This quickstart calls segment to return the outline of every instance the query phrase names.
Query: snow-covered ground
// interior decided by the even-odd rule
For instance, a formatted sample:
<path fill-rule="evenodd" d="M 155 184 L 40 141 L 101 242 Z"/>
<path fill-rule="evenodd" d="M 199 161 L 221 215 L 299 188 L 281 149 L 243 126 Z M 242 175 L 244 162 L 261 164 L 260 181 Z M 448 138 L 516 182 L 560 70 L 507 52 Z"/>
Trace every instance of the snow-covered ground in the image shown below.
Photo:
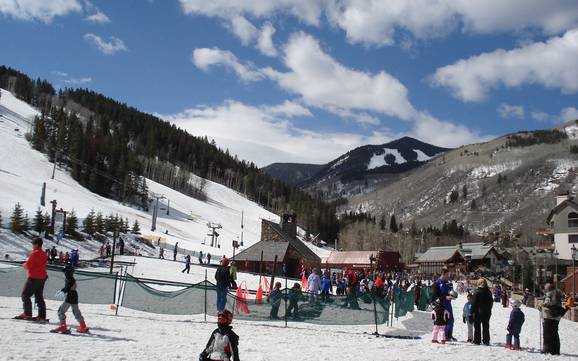
<path fill-rule="evenodd" d="M 124 218 L 128 218 L 131 224 L 135 220 L 139 221 L 143 235 L 152 238 L 163 237 L 170 245 L 179 242 L 179 247 L 216 255 L 233 255 L 232 240 L 240 240 L 242 217 L 244 222 L 243 237 L 245 248 L 260 240 L 261 219 L 278 221 L 279 217 L 246 198 L 242 195 L 220 184 L 207 181 L 206 192 L 209 199 L 205 202 L 194 199 L 148 179 L 147 182 L 150 192 L 163 195 L 167 198 L 161 201 L 161 209 L 158 214 L 156 232 L 150 231 L 152 208 L 146 212 L 97 195 L 82 187 L 63 169 L 57 168 L 54 179 L 51 179 L 53 164 L 49 163 L 45 155 L 32 149 L 24 136 L 37 112 L 34 108 L 17 99 L 5 90 L 0 90 L 2 94 L 0 101 L 0 161 L 0 210 L 6 224 L 15 204 L 19 202 L 31 218 L 39 206 L 43 212 L 49 212 L 49 201 L 56 199 L 59 207 L 69 211 L 74 209 L 78 217 L 82 219 L 92 210 L 103 213 L 103 215 L 116 214 Z M 221 248 L 210 247 L 210 239 L 207 235 L 209 222 L 221 224 L 222 228 L 218 230 Z M 40 206 L 40 196 L 43 182 L 46 182 L 46 207 Z M 166 202 L 170 200 L 170 213 L 166 215 Z M 309 245 L 313 250 L 319 250 L 315 246 Z"/>
<path fill-rule="evenodd" d="M 418 336 L 422 339 L 377 338 L 369 334 L 374 331 L 374 325 L 358 326 L 323 326 L 289 322 L 288 329 L 281 323 L 234 321 L 233 325 L 240 338 L 240 360 L 262 361 L 327 360 L 430 360 L 434 359 L 463 361 L 508 360 L 569 360 L 578 358 L 578 344 L 575 340 L 578 324 L 563 319 L 560 324 L 561 356 L 557 357 L 539 354 L 539 316 L 536 310 L 523 307 L 526 318 L 521 337 L 523 351 L 517 352 L 504 349 L 507 322 L 510 309 L 495 304 L 491 324 L 491 346 L 476 346 L 465 343 L 467 331 L 464 324 L 457 322 L 454 333 L 459 341 L 444 345 L 430 344 L 432 324 L 428 313 L 416 311 L 403 318 L 394 321 L 393 327 L 379 326 L 379 333 L 389 335 Z M 203 315 L 183 316 L 152 314 L 120 308 L 118 317 L 107 305 L 91 305 L 81 304 L 81 310 L 91 331 L 91 335 L 66 335 L 52 334 L 47 331 L 57 325 L 56 312 L 60 302 L 48 301 L 48 315 L 51 319 L 50 325 L 42 325 L 9 319 L 21 311 L 21 302 L 19 298 L 0 297 L 0 360 L 159 360 L 196 360 L 215 325 L 214 318 L 209 316 L 206 324 Z M 464 300 L 462 295 L 454 304 L 459 321 Z M 69 313 L 68 318 L 69 325 L 76 327 L 77 323 Z"/>

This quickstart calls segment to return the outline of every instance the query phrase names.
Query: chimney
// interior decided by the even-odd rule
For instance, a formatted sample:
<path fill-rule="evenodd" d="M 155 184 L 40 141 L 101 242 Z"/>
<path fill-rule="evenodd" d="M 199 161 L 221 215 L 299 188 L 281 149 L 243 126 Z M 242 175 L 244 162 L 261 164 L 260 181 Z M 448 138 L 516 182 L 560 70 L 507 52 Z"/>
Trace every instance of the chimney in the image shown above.
<path fill-rule="evenodd" d="M 296 238 L 297 233 L 296 214 L 294 213 L 290 214 L 286 213 L 281 216 L 280 228 L 282 229 L 283 233 L 284 232 L 288 235 L 293 238 Z"/>
<path fill-rule="evenodd" d="M 558 193 L 556 196 L 556 205 L 558 205 L 567 200 L 571 200 L 572 198 L 567 190 L 566 192 Z"/>

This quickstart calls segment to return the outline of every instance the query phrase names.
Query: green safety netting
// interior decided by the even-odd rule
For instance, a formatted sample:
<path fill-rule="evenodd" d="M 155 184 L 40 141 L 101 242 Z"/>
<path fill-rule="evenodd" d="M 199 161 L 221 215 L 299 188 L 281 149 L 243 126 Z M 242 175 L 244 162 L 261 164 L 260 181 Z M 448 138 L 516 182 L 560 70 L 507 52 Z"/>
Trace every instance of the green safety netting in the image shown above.
<path fill-rule="evenodd" d="M 394 307 L 395 317 L 397 318 L 405 316 L 408 312 L 412 312 L 414 310 L 415 302 L 415 291 L 403 291 L 398 289 L 394 293 L 394 299 L 395 309 Z"/>
<path fill-rule="evenodd" d="M 111 275 L 93 272 L 75 271 L 75 277 L 77 284 L 77 289 L 79 296 L 79 302 L 95 304 L 109 304 L 114 303 L 115 297 L 116 274 Z M 22 291 L 27 278 L 27 271 L 20 265 L 10 265 L 2 264 L 2 268 L 0 268 L 0 296 L 15 297 L 20 297 Z M 55 267 L 51 267 L 47 269 L 48 277 L 44 289 L 44 298 L 51 300 L 58 300 L 54 295 L 65 286 L 65 278 L 61 268 Z"/>
<path fill-rule="evenodd" d="M 433 293 L 431 288 L 427 287 L 422 287 L 420 290 L 420 294 L 418 306 L 418 310 L 422 311 L 426 311 L 427 307 L 431 304 L 431 300 Z"/>

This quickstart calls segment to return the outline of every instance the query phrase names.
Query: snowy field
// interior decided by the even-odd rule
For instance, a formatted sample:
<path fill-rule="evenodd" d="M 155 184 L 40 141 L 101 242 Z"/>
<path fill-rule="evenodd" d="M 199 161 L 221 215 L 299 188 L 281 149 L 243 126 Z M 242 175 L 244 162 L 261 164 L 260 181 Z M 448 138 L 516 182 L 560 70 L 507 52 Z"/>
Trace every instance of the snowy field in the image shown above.
<path fill-rule="evenodd" d="M 539 341 L 539 318 L 537 310 L 523 308 L 526 318 L 521 337 L 523 351 L 517 352 L 504 349 L 507 322 L 509 311 L 496 303 L 491 321 L 491 346 L 475 346 L 463 342 L 466 338 L 466 327 L 460 322 L 456 323 L 455 335 L 460 341 L 443 345 L 431 344 L 430 338 L 431 324 L 429 313 L 416 311 L 406 317 L 395 320 L 392 329 L 381 325 L 379 329 L 380 334 L 420 336 L 417 340 L 376 337 L 368 334 L 374 332 L 374 326 L 321 326 L 290 322 L 288 329 L 281 323 L 234 321 L 233 325 L 240 338 L 240 360 L 262 361 L 307 360 L 406 360 L 567 360 L 578 359 L 578 345 L 575 340 L 578 325 L 562 319 L 560 326 L 562 356 L 555 357 L 538 353 Z M 57 324 L 56 312 L 59 302 L 47 301 L 50 325 L 42 325 L 9 319 L 22 311 L 20 298 L 0 297 L 0 360 L 160 360 L 196 360 L 215 325 L 215 319 L 210 317 L 206 324 L 203 315 L 187 316 L 171 316 L 138 312 L 121 308 L 117 317 L 108 306 L 81 304 L 81 309 L 88 325 L 91 329 L 91 335 L 66 335 L 52 334 L 47 331 Z M 454 308 L 460 311 L 465 300 L 462 295 L 455 303 Z M 77 327 L 72 315 L 68 315 L 69 326 Z"/>

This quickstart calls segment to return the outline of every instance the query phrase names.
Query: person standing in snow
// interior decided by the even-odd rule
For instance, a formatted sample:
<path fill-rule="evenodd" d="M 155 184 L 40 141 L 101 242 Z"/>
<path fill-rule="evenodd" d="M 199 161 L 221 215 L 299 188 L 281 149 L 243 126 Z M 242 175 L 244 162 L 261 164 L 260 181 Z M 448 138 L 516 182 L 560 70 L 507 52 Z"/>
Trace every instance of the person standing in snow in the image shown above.
<path fill-rule="evenodd" d="M 509 303 L 508 291 L 505 287 L 502 289 L 501 298 L 502 307 L 507 308 Z"/>
<path fill-rule="evenodd" d="M 203 262 L 203 254 L 201 250 L 199 253 L 198 260 L 200 265 L 201 264 L 202 266 Z"/>
<path fill-rule="evenodd" d="M 317 270 L 318 269 L 314 268 L 308 278 L 307 282 L 307 290 L 309 294 L 309 302 L 312 303 L 317 301 L 317 296 L 321 288 L 321 280 L 318 274 L 317 275 Z"/>
<path fill-rule="evenodd" d="M 520 337 L 521 329 L 525 319 L 524 313 L 520 310 L 521 302 L 518 300 L 513 300 L 511 303 L 512 307 L 507 328 L 508 333 L 506 337 L 506 343 L 505 348 L 510 349 L 517 351 L 520 351 Z"/>
<path fill-rule="evenodd" d="M 217 283 L 217 310 L 220 312 L 225 310 L 227 299 L 227 295 L 228 289 L 230 285 L 230 278 L 229 261 L 226 257 L 222 261 L 215 274 L 215 279 Z"/>
<path fill-rule="evenodd" d="M 474 344 L 479 345 L 482 341 L 484 345 L 490 345 L 490 337 L 489 324 L 493 302 L 492 294 L 488 287 L 487 282 L 483 277 L 478 282 L 478 287 L 474 294 L 474 299 L 472 308 L 474 317 Z"/>
<path fill-rule="evenodd" d="M 111 256 L 111 246 L 109 242 L 107 242 L 106 246 L 105 250 L 106 248 L 106 256 L 109 257 Z"/>
<path fill-rule="evenodd" d="M 451 341 L 456 341 L 458 340 L 453 337 L 454 319 L 453 308 L 451 301 L 457 299 L 458 295 L 456 291 L 455 290 L 451 290 L 446 298 L 445 307 L 449 314 L 449 318 L 447 321 L 446 327 L 445 328 L 445 332 L 446 340 Z"/>
<path fill-rule="evenodd" d="M 281 302 L 282 295 L 281 290 L 281 284 L 280 282 L 276 282 L 274 288 L 271 292 L 267 299 L 268 303 L 269 301 L 271 305 L 270 318 L 273 319 L 279 319 L 278 314 L 279 309 Z"/>
<path fill-rule="evenodd" d="M 434 328 L 432 334 L 432 343 L 438 343 L 445 344 L 446 340 L 445 329 L 450 316 L 449 312 L 445 308 L 439 298 L 434 301 L 434 309 L 432 312 L 431 317 L 434 322 Z M 438 341 L 438 334 L 440 339 Z"/>
<path fill-rule="evenodd" d="M 173 260 L 176 261 L 178 250 L 178 242 L 176 242 L 174 246 L 173 253 Z"/>
<path fill-rule="evenodd" d="M 185 257 L 185 267 L 182 271 L 182 273 L 187 272 L 188 275 L 190 271 L 191 256 L 187 254 Z"/>
<path fill-rule="evenodd" d="M 46 320 L 46 307 L 43 292 L 45 283 L 48 277 L 46 269 L 47 261 L 46 253 L 42 250 L 43 240 L 40 238 L 35 238 L 32 242 L 33 250 L 23 266 L 28 272 L 28 278 L 24 286 L 21 296 L 23 303 L 23 313 L 15 317 L 18 319 L 33 319 L 32 314 L 32 309 L 31 296 L 34 295 L 36 304 L 38 308 L 38 315 L 35 320 L 42 321 Z"/>
<path fill-rule="evenodd" d="M 321 298 L 322 302 L 329 302 L 329 296 L 332 292 L 332 286 L 331 281 L 328 275 L 324 275 L 321 281 Z"/>
<path fill-rule="evenodd" d="M 211 259 L 211 255 L 209 252 L 207 255 L 207 264 L 210 265 Z"/>
<path fill-rule="evenodd" d="M 233 289 L 237 289 L 237 282 L 236 284 L 237 276 L 237 270 L 236 263 L 235 261 L 231 261 L 230 266 L 230 278 L 231 288 Z"/>
<path fill-rule="evenodd" d="M 299 311 L 298 302 L 302 296 L 301 287 L 299 283 L 294 283 L 293 287 L 290 289 L 288 293 L 289 305 L 287 309 L 287 317 L 299 318 Z"/>
<path fill-rule="evenodd" d="M 161 247 L 159 253 L 159 259 L 164 259 L 164 248 Z"/>
<path fill-rule="evenodd" d="M 66 266 L 63 270 L 65 277 L 65 284 L 64 288 L 57 292 L 57 296 L 60 297 L 66 295 L 64 301 L 58 310 L 58 315 L 60 323 L 59 327 L 50 331 L 62 333 L 68 331 L 66 320 L 66 313 L 70 307 L 72 310 L 73 314 L 79 325 L 77 332 L 82 333 L 87 333 L 88 331 L 83 317 L 78 306 L 78 294 L 76 290 L 77 286 L 74 276 L 74 268 L 71 266 Z"/>
<path fill-rule="evenodd" d="M 54 264 L 56 264 L 56 260 L 58 256 L 58 252 L 55 246 L 53 246 L 50 252 L 51 263 Z"/>
<path fill-rule="evenodd" d="M 468 293 L 467 297 L 467 301 L 463 308 L 463 321 L 467 326 L 468 333 L 468 337 L 467 342 L 469 343 L 473 342 L 474 334 L 474 329 L 473 308 L 472 310 L 473 304 L 473 294 Z"/>
<path fill-rule="evenodd" d="M 567 310 L 561 305 L 564 296 L 563 292 L 555 287 L 555 285 L 549 282 L 545 286 L 545 296 L 543 304 L 539 308 L 543 315 L 543 332 L 544 336 L 542 352 L 551 354 L 552 355 L 560 355 L 559 322 Z"/>
<path fill-rule="evenodd" d="M 123 238 L 121 237 L 119 237 L 119 241 L 118 245 L 119 249 L 119 253 L 120 255 L 124 255 L 124 251 L 125 243 Z"/>
<path fill-rule="evenodd" d="M 239 342 L 239 337 L 232 329 L 231 325 L 233 318 L 233 314 L 227 310 L 219 311 L 218 318 L 218 328 L 213 331 L 205 348 L 199 356 L 199 361 L 209 361 L 213 360 L 228 361 L 240 361 L 238 348 Z"/>
<path fill-rule="evenodd" d="M 79 250 L 77 249 L 73 249 L 71 253 L 71 263 L 72 267 L 76 268 L 78 266 L 79 258 Z"/>

